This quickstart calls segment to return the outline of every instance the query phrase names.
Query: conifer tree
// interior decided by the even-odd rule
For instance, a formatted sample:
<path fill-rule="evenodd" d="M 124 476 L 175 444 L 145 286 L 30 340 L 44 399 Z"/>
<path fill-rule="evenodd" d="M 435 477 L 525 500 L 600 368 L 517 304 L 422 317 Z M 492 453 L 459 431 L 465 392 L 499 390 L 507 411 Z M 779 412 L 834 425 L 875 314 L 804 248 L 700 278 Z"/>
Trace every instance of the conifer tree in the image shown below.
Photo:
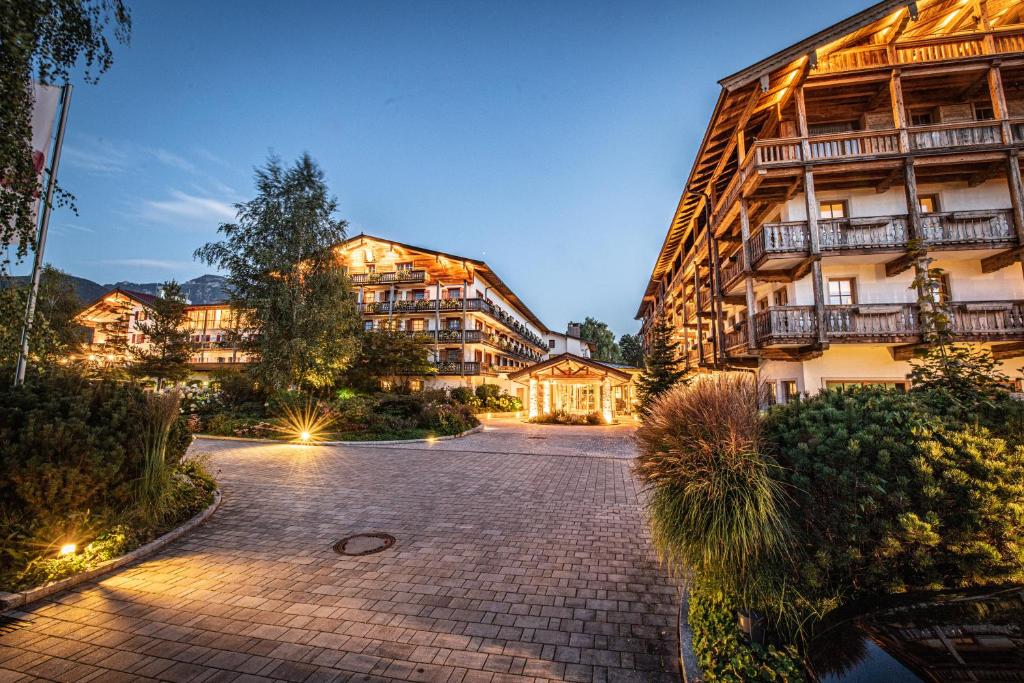
<path fill-rule="evenodd" d="M 186 300 L 179 284 L 172 280 L 163 284 L 162 293 L 148 309 L 146 319 L 137 323 L 137 327 L 145 336 L 145 342 L 131 350 L 132 361 L 129 371 L 133 376 L 154 378 L 157 382 L 157 391 L 161 389 L 164 381 L 178 382 L 188 377 L 191 346 L 187 325 Z"/>
<path fill-rule="evenodd" d="M 645 368 L 637 380 L 641 414 L 645 414 L 655 400 L 678 383 L 684 379 L 685 371 L 678 358 L 679 343 L 672 339 L 673 328 L 664 317 L 659 316 L 653 323 L 650 335 L 649 351 L 645 359 Z"/>

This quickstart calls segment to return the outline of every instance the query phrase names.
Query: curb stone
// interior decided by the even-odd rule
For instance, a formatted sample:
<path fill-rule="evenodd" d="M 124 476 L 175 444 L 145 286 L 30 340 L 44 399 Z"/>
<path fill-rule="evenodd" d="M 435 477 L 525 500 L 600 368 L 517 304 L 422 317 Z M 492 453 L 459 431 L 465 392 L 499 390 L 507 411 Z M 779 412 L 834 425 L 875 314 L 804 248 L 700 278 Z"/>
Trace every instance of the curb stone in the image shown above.
<path fill-rule="evenodd" d="M 203 510 L 184 523 L 159 537 L 121 556 L 107 560 L 92 568 L 74 575 L 30 589 L 13 593 L 0 591 L 0 613 L 21 607 L 53 594 L 81 584 L 150 555 L 190 532 L 207 521 L 218 508 L 222 500 L 221 490 L 214 490 L 214 500 Z"/>
<path fill-rule="evenodd" d="M 693 635 L 688 622 L 689 600 L 689 592 L 684 584 L 680 591 L 680 609 L 678 619 L 679 641 L 679 654 L 682 679 L 685 683 L 703 683 L 704 679 L 693 649 L 692 641 Z"/>

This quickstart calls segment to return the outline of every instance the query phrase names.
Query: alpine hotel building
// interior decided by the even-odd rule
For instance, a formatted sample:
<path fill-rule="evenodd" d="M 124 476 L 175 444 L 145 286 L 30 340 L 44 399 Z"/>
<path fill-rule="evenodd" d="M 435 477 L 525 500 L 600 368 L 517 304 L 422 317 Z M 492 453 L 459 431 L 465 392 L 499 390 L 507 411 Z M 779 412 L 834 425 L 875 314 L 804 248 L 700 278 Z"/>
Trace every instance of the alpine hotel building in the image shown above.
<path fill-rule="evenodd" d="M 1024 276 L 1020 255 L 1024 241 L 1024 201 L 1019 154 L 1024 142 L 1024 2 L 1013 0 L 884 1 L 721 81 L 722 90 L 638 311 L 645 335 L 658 315 L 670 320 L 692 372 L 742 367 L 757 372 L 765 401 L 782 401 L 831 386 L 870 383 L 907 387 L 910 359 L 921 342 L 918 293 L 913 285 L 917 269 L 930 265 L 944 272 L 931 296 L 949 307 L 954 340 L 987 346 L 1012 378 L 1024 364 Z"/>

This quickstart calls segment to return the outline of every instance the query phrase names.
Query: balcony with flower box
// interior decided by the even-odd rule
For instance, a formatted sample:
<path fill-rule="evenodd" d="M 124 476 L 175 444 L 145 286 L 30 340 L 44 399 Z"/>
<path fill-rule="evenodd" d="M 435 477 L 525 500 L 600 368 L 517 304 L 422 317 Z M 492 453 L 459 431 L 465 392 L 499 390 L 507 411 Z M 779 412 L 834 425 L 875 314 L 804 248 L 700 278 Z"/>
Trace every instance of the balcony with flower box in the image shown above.
<path fill-rule="evenodd" d="M 426 271 L 422 270 L 411 270 L 402 269 L 388 272 L 356 273 L 349 276 L 352 282 L 356 286 L 369 285 L 400 284 L 422 283 L 426 281 Z"/>

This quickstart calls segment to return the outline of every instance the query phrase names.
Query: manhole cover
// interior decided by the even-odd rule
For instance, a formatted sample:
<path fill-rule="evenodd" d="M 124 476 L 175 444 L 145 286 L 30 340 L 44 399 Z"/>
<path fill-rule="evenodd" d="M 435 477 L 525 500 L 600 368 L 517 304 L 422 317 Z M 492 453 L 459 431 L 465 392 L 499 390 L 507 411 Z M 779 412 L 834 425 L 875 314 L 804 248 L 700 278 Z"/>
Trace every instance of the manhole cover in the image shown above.
<path fill-rule="evenodd" d="M 392 546 L 396 540 L 393 536 L 383 533 L 367 533 L 350 536 L 337 542 L 333 547 L 337 553 L 350 556 L 362 556 L 380 552 Z"/>

